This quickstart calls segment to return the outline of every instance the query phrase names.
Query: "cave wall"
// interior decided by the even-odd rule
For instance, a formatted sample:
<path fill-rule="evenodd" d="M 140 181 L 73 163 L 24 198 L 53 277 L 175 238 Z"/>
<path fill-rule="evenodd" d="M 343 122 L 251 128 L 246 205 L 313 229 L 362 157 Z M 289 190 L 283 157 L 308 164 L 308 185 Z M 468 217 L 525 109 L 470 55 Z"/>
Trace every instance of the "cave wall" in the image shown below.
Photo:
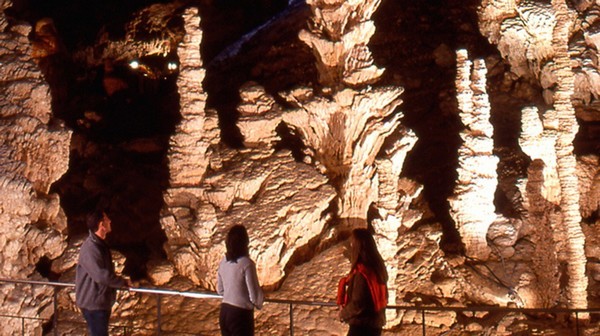
<path fill-rule="evenodd" d="M 50 191 L 50 185 L 68 170 L 71 131 L 52 116 L 50 89 L 32 55 L 32 47 L 28 37 L 32 27 L 25 22 L 15 22 L 4 15 L 4 10 L 12 5 L 11 1 L 1 1 L 0 6 L 2 13 L 0 17 L 0 57 L 2 65 L 0 69 L 2 100 L 0 111 L 0 193 L 2 197 L 0 204 L 0 278 L 43 280 L 39 269 L 47 266 L 49 261 L 61 255 L 67 246 L 66 217 L 60 205 L 59 195 Z M 0 311 L 4 314 L 17 314 L 49 318 L 53 313 L 51 288 L 39 288 L 27 285 L 4 285 L 0 291 Z M 14 319 L 2 322 L 3 335 L 13 330 L 21 330 L 21 321 Z M 41 321 L 27 320 L 24 324 L 28 334 L 41 334 Z"/>
<path fill-rule="evenodd" d="M 489 1 L 413 4 L 388 1 L 295 2 L 224 53 L 202 52 L 205 41 L 216 41 L 210 5 L 188 6 L 177 3 L 148 5 L 134 14 L 120 37 L 101 34 L 94 44 L 67 51 L 72 63 L 98 69 L 106 58 L 125 68 L 132 59 L 177 60 L 177 71 L 168 73 L 148 68 L 109 83 L 132 87 L 138 76 L 145 90 L 168 83 L 169 113 L 145 109 L 168 126 L 152 132 L 132 132 L 135 120 L 119 129 L 120 140 L 111 139 L 106 124 L 123 122 L 90 105 L 79 107 L 73 93 L 49 75 L 47 66 L 32 58 L 31 25 L 3 20 L 5 54 L 11 67 L 2 67 L 6 104 L 3 110 L 3 185 L 7 196 L 1 201 L 6 224 L 1 254 L 6 277 L 39 279 L 35 266 L 45 257 L 61 280 L 72 281 L 83 210 L 69 203 L 85 192 L 116 195 L 128 205 L 115 209 L 120 236 L 109 242 L 118 250 L 119 272 L 135 276 L 143 285 L 185 290 L 214 290 L 226 229 L 235 224 L 247 225 L 260 280 L 271 298 L 332 301 L 338 280 L 349 268 L 344 245 L 350 229 L 371 226 L 390 275 L 390 304 L 406 304 L 584 308 L 597 305 L 600 256 L 596 242 L 600 167 L 594 133 L 600 118 L 597 106 L 595 27 L 598 4 L 586 2 Z M 69 155 L 79 161 L 71 167 L 90 167 L 96 152 L 124 172 L 142 167 L 145 176 L 161 176 L 155 184 L 131 183 L 127 191 L 118 190 L 127 182 L 113 183 L 108 169 L 96 183 L 79 182 L 83 172 L 73 168 L 56 187 L 70 213 L 71 238 L 67 247 L 66 218 L 50 186 L 68 171 L 70 131 L 52 116 L 51 101 L 55 112 L 77 133 Z M 524 316 L 430 312 L 425 323 L 429 333 L 440 334 L 453 330 L 499 334 L 529 329 L 532 322 Z M 172 297 L 163 302 L 165 329 L 214 334 L 219 303 Z M 114 310 L 115 323 L 152 330 L 156 303 L 146 296 L 122 293 Z M 337 321 L 335 309 L 295 306 L 296 333 L 342 335 L 347 327 Z M 261 333 L 285 334 L 289 312 L 271 303 L 255 315 Z M 420 332 L 421 314 L 409 311 L 388 311 L 386 334 Z M 6 308 L 49 317 L 48 291 L 36 301 Z M 79 317 L 70 294 L 62 292 L 60 313 L 74 321 Z M 569 326 L 552 320 L 545 327 L 559 332 Z M 60 333 L 78 334 L 75 322 Z M 104 99 L 115 99 L 104 80 Z M 120 179 L 144 180 L 134 174 L 121 174 Z M 13 261 L 25 252 L 29 256 L 26 263 Z M 123 165 L 129 158 L 141 164 Z"/>

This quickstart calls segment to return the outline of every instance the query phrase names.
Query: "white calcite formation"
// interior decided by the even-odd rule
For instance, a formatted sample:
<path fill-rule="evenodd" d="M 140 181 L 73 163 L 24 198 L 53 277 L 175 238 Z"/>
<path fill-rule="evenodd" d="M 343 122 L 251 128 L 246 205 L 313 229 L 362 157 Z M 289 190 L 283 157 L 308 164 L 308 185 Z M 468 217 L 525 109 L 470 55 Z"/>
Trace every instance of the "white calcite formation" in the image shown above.
<path fill-rule="evenodd" d="M 559 300 L 559 264 L 560 252 L 564 246 L 566 233 L 560 224 L 561 220 L 560 216 L 555 210 L 560 202 L 560 188 L 556 163 L 556 111 L 550 110 L 545 113 L 543 123 L 537 108 L 529 107 L 522 110 L 522 129 L 519 141 L 520 146 L 532 161 L 528 169 L 528 175 L 525 187 L 523 205 L 528 211 L 525 225 L 534 245 L 534 253 L 532 257 L 532 272 L 534 276 L 526 286 L 521 286 L 519 293 L 525 307 L 550 307 Z"/>
<path fill-rule="evenodd" d="M 308 88 L 296 90 L 283 95 L 296 108 L 284 114 L 284 121 L 298 134 L 309 151 L 309 155 L 332 182 L 338 194 L 337 204 L 338 215 L 348 227 L 366 226 L 366 217 L 369 206 L 377 200 L 379 182 L 376 175 L 375 159 L 381 148 L 385 139 L 399 127 L 402 114 L 394 110 L 401 104 L 400 95 L 404 89 L 397 87 L 372 88 L 367 85 L 378 81 L 384 71 L 373 64 L 373 59 L 367 45 L 375 30 L 374 23 L 370 18 L 379 5 L 380 1 L 324 1 L 316 0 L 307 2 L 313 14 L 311 18 L 310 29 L 300 31 L 299 38 L 309 46 L 315 55 L 320 84 L 324 86 L 328 95 L 318 95 Z M 411 150 L 409 145 L 405 150 Z"/>
<path fill-rule="evenodd" d="M 32 58 L 32 49 L 28 39 L 32 27 L 23 23 L 12 23 L 10 27 L 3 11 L 11 5 L 11 1 L 0 1 L 0 72 L 3 83 L 0 89 L 3 98 L 0 104 L 0 218 L 0 278 L 43 280 L 34 268 L 43 256 L 51 260 L 60 256 L 66 246 L 66 218 L 60 206 L 58 195 L 49 192 L 51 184 L 61 177 L 68 169 L 69 145 L 71 133 L 53 119 L 50 108 L 51 98 L 49 88 L 43 78 L 40 70 Z M 52 288 L 2 284 L 0 288 L 0 313 L 48 319 L 54 311 L 51 302 Z M 2 334 L 20 334 L 21 322 L 15 319 L 3 320 Z M 41 335 L 41 320 L 26 320 L 25 325 L 30 335 Z"/>
<path fill-rule="evenodd" d="M 390 283 L 396 283 L 401 265 L 397 261 L 397 255 L 400 249 L 399 243 L 402 239 L 402 234 L 411 228 L 413 224 L 421 218 L 423 214 L 419 211 L 411 209 L 411 206 L 421 194 L 423 186 L 411 180 L 400 177 L 407 150 L 413 147 L 417 139 L 413 134 L 407 134 L 401 141 L 397 142 L 395 147 L 386 152 L 387 157 L 377 160 L 379 182 L 378 209 L 379 218 L 373 220 L 372 225 L 377 233 L 376 238 L 378 248 L 385 262 Z M 392 304 L 397 304 L 397 287 L 392 285 L 389 289 L 389 296 L 388 301 Z M 386 311 L 388 325 L 399 322 L 396 317 L 395 311 Z"/>
<path fill-rule="evenodd" d="M 121 42 L 100 37 L 99 44 L 74 55 L 75 60 L 97 67 L 104 57 L 122 61 L 145 55 L 164 55 L 178 43 L 179 73 L 177 81 L 181 118 L 170 139 L 168 154 L 169 184 L 164 192 L 160 223 L 166 237 L 164 258 L 150 259 L 142 286 L 196 292 L 215 289 L 217 267 L 225 251 L 224 238 L 231 225 L 245 224 L 250 236 L 250 256 L 256 261 L 260 281 L 270 298 L 334 302 L 338 279 L 349 272 L 347 241 L 339 241 L 351 228 L 371 226 L 389 274 L 389 304 L 416 306 L 449 306 L 482 305 L 527 307 L 587 307 L 587 298 L 597 299 L 600 280 L 599 226 L 600 166 L 597 155 L 574 156 L 573 141 L 578 129 L 575 117 L 591 123 L 600 120 L 596 106 L 600 91 L 597 58 L 599 5 L 591 1 L 547 1 L 483 0 L 478 8 L 480 30 L 500 51 L 485 60 L 504 58 L 512 69 L 508 71 L 500 60 L 487 71 L 484 59 L 470 60 L 466 50 L 458 50 L 455 82 L 457 103 L 444 111 L 457 111 L 463 125 L 455 187 L 448 199 L 449 211 L 465 248 L 465 256 L 442 250 L 441 244 L 449 228 L 442 226 L 445 213 L 427 203 L 433 190 L 403 175 L 403 165 L 419 139 L 401 123 L 401 86 L 376 86 L 384 70 L 376 66 L 368 44 L 376 29 L 371 17 L 380 4 L 379 0 L 306 0 L 312 14 L 298 37 L 314 54 L 319 82 L 282 92 L 278 98 L 256 81 L 240 85 L 237 124 L 244 148 L 230 148 L 222 143 L 216 110 L 206 109 L 205 71 L 200 52 L 203 34 L 197 8 L 182 11 L 183 36 L 177 28 L 162 30 L 182 3 L 152 5 L 134 15 Z M 51 119 L 49 93 L 32 58 L 27 36 L 31 28 L 0 16 L 3 92 L 0 126 L 0 227 L 0 277 L 39 279 L 34 267 L 43 256 L 52 260 L 51 271 L 71 282 L 81 240 L 72 240 L 65 251 L 65 218 L 56 195 L 49 194 L 50 186 L 67 170 L 69 133 Z M 388 310 L 385 335 L 420 335 L 423 322 L 429 334 L 476 334 L 505 335 L 529 331 L 525 314 L 511 313 L 428 311 L 424 322 L 420 310 Z M 162 333 L 218 334 L 219 300 L 172 296 L 161 298 Z M 124 327 L 111 329 L 111 334 L 156 335 L 156 295 L 120 292 L 111 321 Z M 0 312 L 47 318 L 52 315 L 51 290 L 36 287 L 3 285 L 0 290 Z M 337 307 L 297 304 L 292 307 L 295 334 L 345 335 L 348 326 L 338 320 Z M 494 140 L 503 141 L 490 122 L 491 114 L 506 131 L 505 119 L 517 120 L 520 111 L 521 131 L 508 151 L 523 156 L 527 166 L 505 179 L 496 173 L 503 148 L 494 148 Z M 255 311 L 257 334 L 288 334 L 290 305 L 268 302 L 261 311 Z M 539 104 L 515 102 L 517 112 L 504 110 L 505 93 L 522 84 L 521 80 L 539 84 L 540 97 L 553 107 L 545 110 Z M 59 300 L 62 335 L 82 335 L 81 315 L 74 304 L 73 290 L 60 291 Z M 448 70 L 453 64 L 454 52 L 445 43 L 423 57 Z M 8 320 L 0 334 L 20 334 L 20 320 Z M 41 335 L 41 322 L 26 320 L 26 334 Z M 397 84 L 406 75 L 399 67 L 386 81 Z M 114 253 L 118 273 L 124 270 L 125 256 Z M 303 145 L 288 143 L 282 129 Z M 518 92 L 519 98 L 531 98 L 532 92 Z M 452 94 L 439 92 L 454 104 Z M 0 0 L 3 11 L 12 3 Z M 421 127 L 419 135 L 433 136 Z M 147 33 L 157 39 L 140 40 Z M 407 79 L 408 86 L 422 79 Z M 499 180 L 510 188 L 498 188 Z"/>
<path fill-rule="evenodd" d="M 522 120 L 521 135 L 519 139 L 519 144 L 523 151 L 533 160 L 539 160 L 543 162 L 542 175 L 541 196 L 547 201 L 557 205 L 560 201 L 560 188 L 556 163 L 556 131 L 558 126 L 555 111 L 550 110 L 545 113 L 544 122 L 540 119 L 538 108 L 532 107 L 527 107 L 522 110 Z"/>
<path fill-rule="evenodd" d="M 492 43 L 496 44 L 503 57 L 507 58 L 512 66 L 512 71 L 521 76 L 539 72 L 544 60 L 552 57 L 554 50 L 552 46 L 552 32 L 556 22 L 553 10 L 549 3 L 540 1 L 486 0 L 487 5 L 480 8 L 480 26 L 484 35 L 489 36 Z"/>
<path fill-rule="evenodd" d="M 235 224 L 242 224 L 247 227 L 250 237 L 251 256 L 256 261 L 261 285 L 274 286 L 284 277 L 286 264 L 297 249 L 305 245 L 324 230 L 328 216 L 324 214 L 334 196 L 333 188 L 327 185 L 327 179 L 310 166 L 295 161 L 290 151 L 275 151 L 272 146 L 277 138 L 275 130 L 281 117 L 276 104 L 261 88 L 248 84 L 241 90 L 242 102 L 239 108 L 242 115 L 240 126 L 248 149 L 232 150 L 217 146 L 219 136 L 216 115 L 204 110 L 205 95 L 202 89 L 203 72 L 199 48 L 201 37 L 198 14 L 189 9 L 184 16 L 187 35 L 179 49 L 181 69 L 178 85 L 180 90 L 182 120 L 171 140 L 169 163 L 171 174 L 171 187 L 165 194 L 166 208 L 161 222 L 169 240 L 168 252 L 179 273 L 205 288 L 215 288 L 217 266 L 224 253 L 223 240 L 228 229 Z M 253 132 L 246 132 L 252 126 Z"/>
<path fill-rule="evenodd" d="M 580 198 L 576 168 L 577 162 L 574 152 L 573 141 L 578 130 L 576 115 L 576 107 L 589 101 L 596 93 L 594 86 L 597 68 L 594 61 L 597 57 L 594 34 L 598 5 L 590 2 L 580 2 L 574 7 L 569 6 L 566 1 L 558 0 L 547 3 L 536 1 L 489 0 L 483 2 L 480 11 L 480 30 L 493 43 L 498 45 L 500 51 L 510 64 L 512 72 L 520 76 L 538 79 L 545 90 L 544 95 L 546 102 L 552 104 L 556 113 L 556 165 L 560 188 L 559 203 L 562 218 L 560 222 L 561 231 L 565 232 L 564 247 L 568 275 L 567 298 L 569 307 L 582 308 L 587 307 L 587 291 L 588 281 L 586 273 L 585 237 L 581 228 Z M 539 192 L 546 195 L 547 187 L 552 181 L 546 179 L 547 168 L 538 167 L 541 175 L 538 179 L 543 187 Z M 595 116 L 588 114 L 582 114 L 589 120 L 597 120 Z M 578 12 L 582 14 L 583 21 L 579 21 Z M 547 202 L 557 201 L 551 198 Z"/>
<path fill-rule="evenodd" d="M 600 209 L 600 166 L 599 157 L 596 155 L 587 155 L 579 158 L 577 163 L 578 165 L 577 170 L 579 182 L 580 194 L 580 203 L 582 216 L 586 218 L 593 216 L 594 213 Z"/>
<path fill-rule="evenodd" d="M 373 64 L 373 59 L 367 44 L 375 31 L 375 26 L 371 17 L 380 4 L 380 0 L 349 1 L 343 0 L 324 1 L 320 0 L 308 0 L 307 4 L 311 7 L 312 15 L 310 29 L 300 31 L 299 38 L 311 47 L 315 58 L 321 84 L 328 87 L 359 86 L 376 82 L 382 74 L 384 70 Z"/>
<path fill-rule="evenodd" d="M 453 196 L 448 200 L 452 209 L 451 214 L 456 224 L 465 246 L 466 255 L 481 260 L 486 260 L 490 252 L 486 238 L 488 229 L 496 218 L 495 209 L 493 201 L 497 182 L 497 170 L 498 159 L 493 153 L 493 127 L 490 121 L 490 107 L 486 90 L 486 75 L 487 71 L 484 61 L 479 59 L 474 61 L 472 67 L 466 50 L 458 50 L 457 55 L 457 76 L 456 80 L 457 96 L 461 119 L 466 129 L 460 133 L 463 143 L 459 150 L 459 158 L 458 179 Z"/>
<path fill-rule="evenodd" d="M 206 95 L 203 90 L 202 85 L 205 71 L 202 67 L 202 62 L 199 49 L 203 33 L 199 30 L 200 18 L 196 9 L 188 9 L 184 14 L 186 35 L 178 50 L 180 61 L 180 74 L 178 80 L 180 95 L 182 121 L 177 125 L 175 134 L 170 141 L 169 159 L 170 181 L 171 187 L 165 191 L 165 208 L 162 213 L 161 224 L 169 240 L 167 251 L 179 269 L 181 273 L 199 282 L 198 276 L 194 274 L 194 266 L 198 263 L 192 250 L 194 246 L 190 246 L 186 234 L 187 228 L 194 224 L 181 217 L 197 217 L 191 212 L 197 209 L 202 191 L 199 187 L 208 166 L 210 146 L 218 142 L 219 131 L 217 115 L 205 112 Z"/>
<path fill-rule="evenodd" d="M 281 140 L 276 130 L 277 126 L 282 122 L 282 113 L 281 108 L 276 102 L 274 98 L 266 93 L 263 87 L 255 83 L 247 83 L 240 88 L 241 102 L 237 109 L 240 114 L 237 124 L 243 137 L 244 145 L 248 147 L 253 147 L 272 148 L 277 141 Z"/>
<path fill-rule="evenodd" d="M 336 93 L 330 98 L 314 96 L 303 92 L 295 91 L 286 96 L 288 101 L 297 106 L 297 109 L 286 111 L 282 119 L 299 134 L 323 173 L 330 177 L 338 192 L 338 200 L 339 216 L 348 221 L 349 225 L 365 225 L 368 206 L 378 199 L 378 183 L 376 175 L 375 159 L 384 141 L 398 126 L 401 114 L 396 112 L 389 120 L 385 120 L 401 102 L 399 95 L 403 91 L 399 88 L 369 88 L 361 91 L 346 89 Z M 411 148 L 404 148 L 406 153 Z"/>

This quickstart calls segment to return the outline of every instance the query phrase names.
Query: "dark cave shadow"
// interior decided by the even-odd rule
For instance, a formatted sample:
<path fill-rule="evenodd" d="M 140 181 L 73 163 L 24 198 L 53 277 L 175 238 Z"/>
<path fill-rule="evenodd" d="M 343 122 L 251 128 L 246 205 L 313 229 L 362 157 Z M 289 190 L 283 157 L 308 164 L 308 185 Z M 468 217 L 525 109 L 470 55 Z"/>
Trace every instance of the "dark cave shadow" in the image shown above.
<path fill-rule="evenodd" d="M 101 79 L 104 75 L 102 71 L 86 71 L 87 78 L 83 82 L 72 79 L 83 74 L 72 72 L 75 66 L 49 67 L 50 71 L 43 71 L 53 92 L 62 92 L 61 100 L 53 100 L 53 113 L 73 129 L 68 171 L 52 186 L 51 191 L 60 194 L 61 205 L 67 216 L 69 240 L 86 234 L 85 215 L 101 204 L 106 206 L 113 223 L 113 231 L 107 239 L 108 244 L 126 257 L 124 272 L 134 279 L 146 277 L 146 263 L 150 258 L 166 258 L 163 246 L 167 239 L 160 225 L 160 212 L 164 205 L 163 194 L 169 184 L 169 176 L 167 154 L 170 135 L 174 133 L 175 125 L 180 120 L 178 96 L 174 76 L 157 79 L 142 79 L 137 75 L 127 72 L 126 65 L 120 64 L 122 73 L 118 75 L 127 85 L 127 89 L 108 96 L 102 89 Z M 90 112 L 98 116 L 100 120 L 85 117 Z M 64 60 L 57 64 L 69 64 Z"/>
<path fill-rule="evenodd" d="M 454 221 L 451 216 L 448 198 L 452 195 L 456 184 L 458 163 L 458 150 L 462 142 L 459 133 L 464 127 L 459 117 L 455 90 L 456 58 L 450 59 L 450 55 L 440 59 L 444 45 L 452 52 L 460 48 L 467 49 L 471 59 L 497 52 L 478 31 L 476 9 L 479 1 L 434 1 L 420 2 L 384 0 L 373 16 L 377 29 L 370 43 L 376 64 L 387 69 L 378 85 L 401 85 L 405 90 L 401 97 L 403 102 L 398 109 L 404 113 L 402 125 L 414 131 L 419 139 L 406 158 L 402 172 L 402 176 L 415 180 L 424 186 L 423 194 L 443 231 L 441 247 L 447 253 L 464 254 L 464 247 Z M 389 48 L 396 44 L 399 48 Z"/>
<path fill-rule="evenodd" d="M 67 219 L 68 240 L 72 242 L 86 236 L 85 215 L 101 204 L 107 205 L 113 224 L 113 232 L 108 238 L 108 243 L 125 256 L 125 272 L 135 279 L 145 277 L 145 263 L 151 258 L 165 258 L 163 245 L 167 240 L 159 222 L 160 212 L 164 205 L 163 194 L 169 183 L 167 155 L 169 140 L 179 119 L 179 102 L 174 73 L 162 73 L 156 78 L 142 78 L 140 73 L 133 73 L 127 64 L 115 64 L 114 78 L 125 87 L 109 94 L 105 89 L 106 69 L 73 63 L 71 51 L 94 43 L 102 30 L 114 39 L 122 38 L 125 31 L 123 25 L 129 20 L 132 13 L 147 5 L 167 1 L 137 0 L 124 3 L 119 1 L 65 2 L 31 0 L 17 1 L 5 11 L 8 17 L 29 22 L 33 28 L 41 18 L 51 18 L 54 25 L 53 33 L 60 40 L 56 48 L 43 57 L 36 59 L 43 75 L 50 88 L 52 112 L 53 116 L 49 126 L 64 124 L 73 131 L 68 171 L 51 186 L 50 192 L 58 194 Z M 49 271 L 51 261 L 43 259 L 36 266 L 42 275 L 54 278 L 60 276 Z M 34 51 L 48 41 L 39 38 L 34 29 L 30 35 Z M 152 67 L 161 66 L 164 58 L 154 59 L 148 57 L 142 60 Z"/>
<path fill-rule="evenodd" d="M 239 117 L 237 107 L 240 102 L 239 89 L 244 83 L 253 80 L 261 83 L 252 73 L 252 63 L 235 55 L 222 55 L 228 53 L 228 49 L 240 41 L 244 35 L 249 33 L 285 9 L 288 3 L 283 0 L 269 1 L 230 0 L 215 3 L 210 6 L 199 4 L 199 10 L 201 19 L 200 24 L 203 33 L 200 48 L 200 52 L 206 71 L 203 85 L 207 95 L 206 108 L 212 108 L 217 111 L 219 119 L 219 127 L 221 131 L 221 142 L 232 148 L 243 148 L 243 137 L 236 124 Z M 241 49 L 248 49 L 247 43 L 242 43 Z M 217 58 L 221 59 L 213 63 Z"/>

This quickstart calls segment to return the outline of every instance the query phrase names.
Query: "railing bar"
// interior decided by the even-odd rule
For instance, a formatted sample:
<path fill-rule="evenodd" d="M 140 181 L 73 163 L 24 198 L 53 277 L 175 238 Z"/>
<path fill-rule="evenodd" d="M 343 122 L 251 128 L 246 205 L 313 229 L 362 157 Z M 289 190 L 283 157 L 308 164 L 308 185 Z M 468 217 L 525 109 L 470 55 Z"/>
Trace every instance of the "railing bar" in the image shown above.
<path fill-rule="evenodd" d="M 66 283 L 58 282 L 44 281 L 26 280 L 10 279 L 0 278 L 0 282 L 14 283 L 31 284 L 46 285 L 58 287 L 75 287 L 75 283 Z"/>
<path fill-rule="evenodd" d="M 23 316 L 21 319 L 22 335 L 23 336 L 25 335 L 25 319 Z"/>
<path fill-rule="evenodd" d="M 555 313 L 559 312 L 568 313 L 583 312 L 596 313 L 600 313 L 600 308 L 575 309 L 565 308 L 513 308 L 493 306 L 448 307 L 428 306 L 426 310 L 435 311 L 453 311 L 457 312 L 472 311 L 487 311 L 492 312 L 496 311 L 509 312 L 539 313 L 540 312 Z M 176 295 L 194 298 L 223 298 L 219 295 L 214 293 L 190 292 L 183 292 L 172 290 L 144 288 L 129 288 L 125 289 L 119 289 L 132 292 L 149 293 L 169 295 Z M 336 302 L 308 301 L 295 300 L 273 299 L 266 298 L 265 302 L 293 304 L 301 305 L 324 306 L 336 306 Z M 14 283 L 35 284 L 62 287 L 74 287 L 75 285 L 71 283 L 54 282 L 26 280 L 13 280 L 0 278 L 0 282 Z M 415 310 L 415 306 L 389 305 L 386 309 Z"/>
<path fill-rule="evenodd" d="M 423 319 L 423 329 L 425 333 L 425 310 L 432 311 L 446 311 L 463 312 L 467 311 L 508 312 L 533 313 L 545 312 L 548 313 L 574 313 L 576 318 L 576 329 L 577 335 L 580 335 L 578 314 L 583 312 L 588 313 L 600 313 L 600 308 L 573 309 L 567 308 L 513 308 L 494 306 L 446 307 L 428 306 L 424 310 L 423 306 L 418 307 L 410 306 L 390 305 L 385 308 L 388 309 L 421 311 Z M 172 290 L 144 288 L 129 288 L 125 289 L 119 289 L 124 291 L 146 293 L 153 293 L 157 295 L 157 321 L 158 335 L 162 333 L 161 318 L 161 295 L 176 295 L 194 298 L 219 298 L 223 297 L 215 293 L 189 292 L 183 292 Z M 58 295 L 59 287 L 74 287 L 74 284 L 57 282 L 26 280 L 16 280 L 0 278 L 0 283 L 17 283 L 35 285 L 54 286 L 54 305 L 55 313 L 52 322 L 53 323 L 54 335 L 58 335 L 59 320 L 58 305 Z M 266 298 L 265 302 L 290 304 L 290 334 L 293 335 L 293 305 L 324 306 L 337 306 L 334 302 L 305 301 L 277 299 L 270 299 Z M 17 318 L 21 319 L 22 329 L 24 333 L 25 319 L 49 321 L 48 319 L 33 317 L 0 314 L 0 317 Z M 140 328 L 142 330 L 150 330 L 152 329 Z"/>

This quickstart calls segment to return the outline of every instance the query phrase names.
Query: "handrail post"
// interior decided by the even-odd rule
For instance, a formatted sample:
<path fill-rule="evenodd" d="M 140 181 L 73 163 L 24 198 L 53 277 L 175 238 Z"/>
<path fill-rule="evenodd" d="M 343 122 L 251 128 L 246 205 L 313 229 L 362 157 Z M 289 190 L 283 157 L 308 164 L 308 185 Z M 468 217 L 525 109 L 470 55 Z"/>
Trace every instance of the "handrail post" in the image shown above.
<path fill-rule="evenodd" d="M 157 335 L 161 335 L 161 299 L 160 294 L 156 294 L 157 300 Z"/>
<path fill-rule="evenodd" d="M 575 311 L 576 323 L 576 335 L 579 336 L 579 326 L 578 311 Z"/>
<path fill-rule="evenodd" d="M 293 336 L 293 303 L 290 303 L 289 305 L 290 323 L 290 336 Z"/>
<path fill-rule="evenodd" d="M 25 336 L 25 319 L 23 316 L 21 319 L 22 335 L 23 336 Z"/>
<path fill-rule="evenodd" d="M 426 332 L 425 319 L 425 309 L 423 309 L 421 310 L 422 316 L 422 332 L 423 336 L 426 336 Z"/>
<path fill-rule="evenodd" d="M 54 290 L 53 297 L 54 316 L 53 321 L 54 336 L 58 336 L 59 335 L 58 330 L 58 313 L 59 315 L 58 308 L 58 287 L 54 286 L 53 289 Z"/>

